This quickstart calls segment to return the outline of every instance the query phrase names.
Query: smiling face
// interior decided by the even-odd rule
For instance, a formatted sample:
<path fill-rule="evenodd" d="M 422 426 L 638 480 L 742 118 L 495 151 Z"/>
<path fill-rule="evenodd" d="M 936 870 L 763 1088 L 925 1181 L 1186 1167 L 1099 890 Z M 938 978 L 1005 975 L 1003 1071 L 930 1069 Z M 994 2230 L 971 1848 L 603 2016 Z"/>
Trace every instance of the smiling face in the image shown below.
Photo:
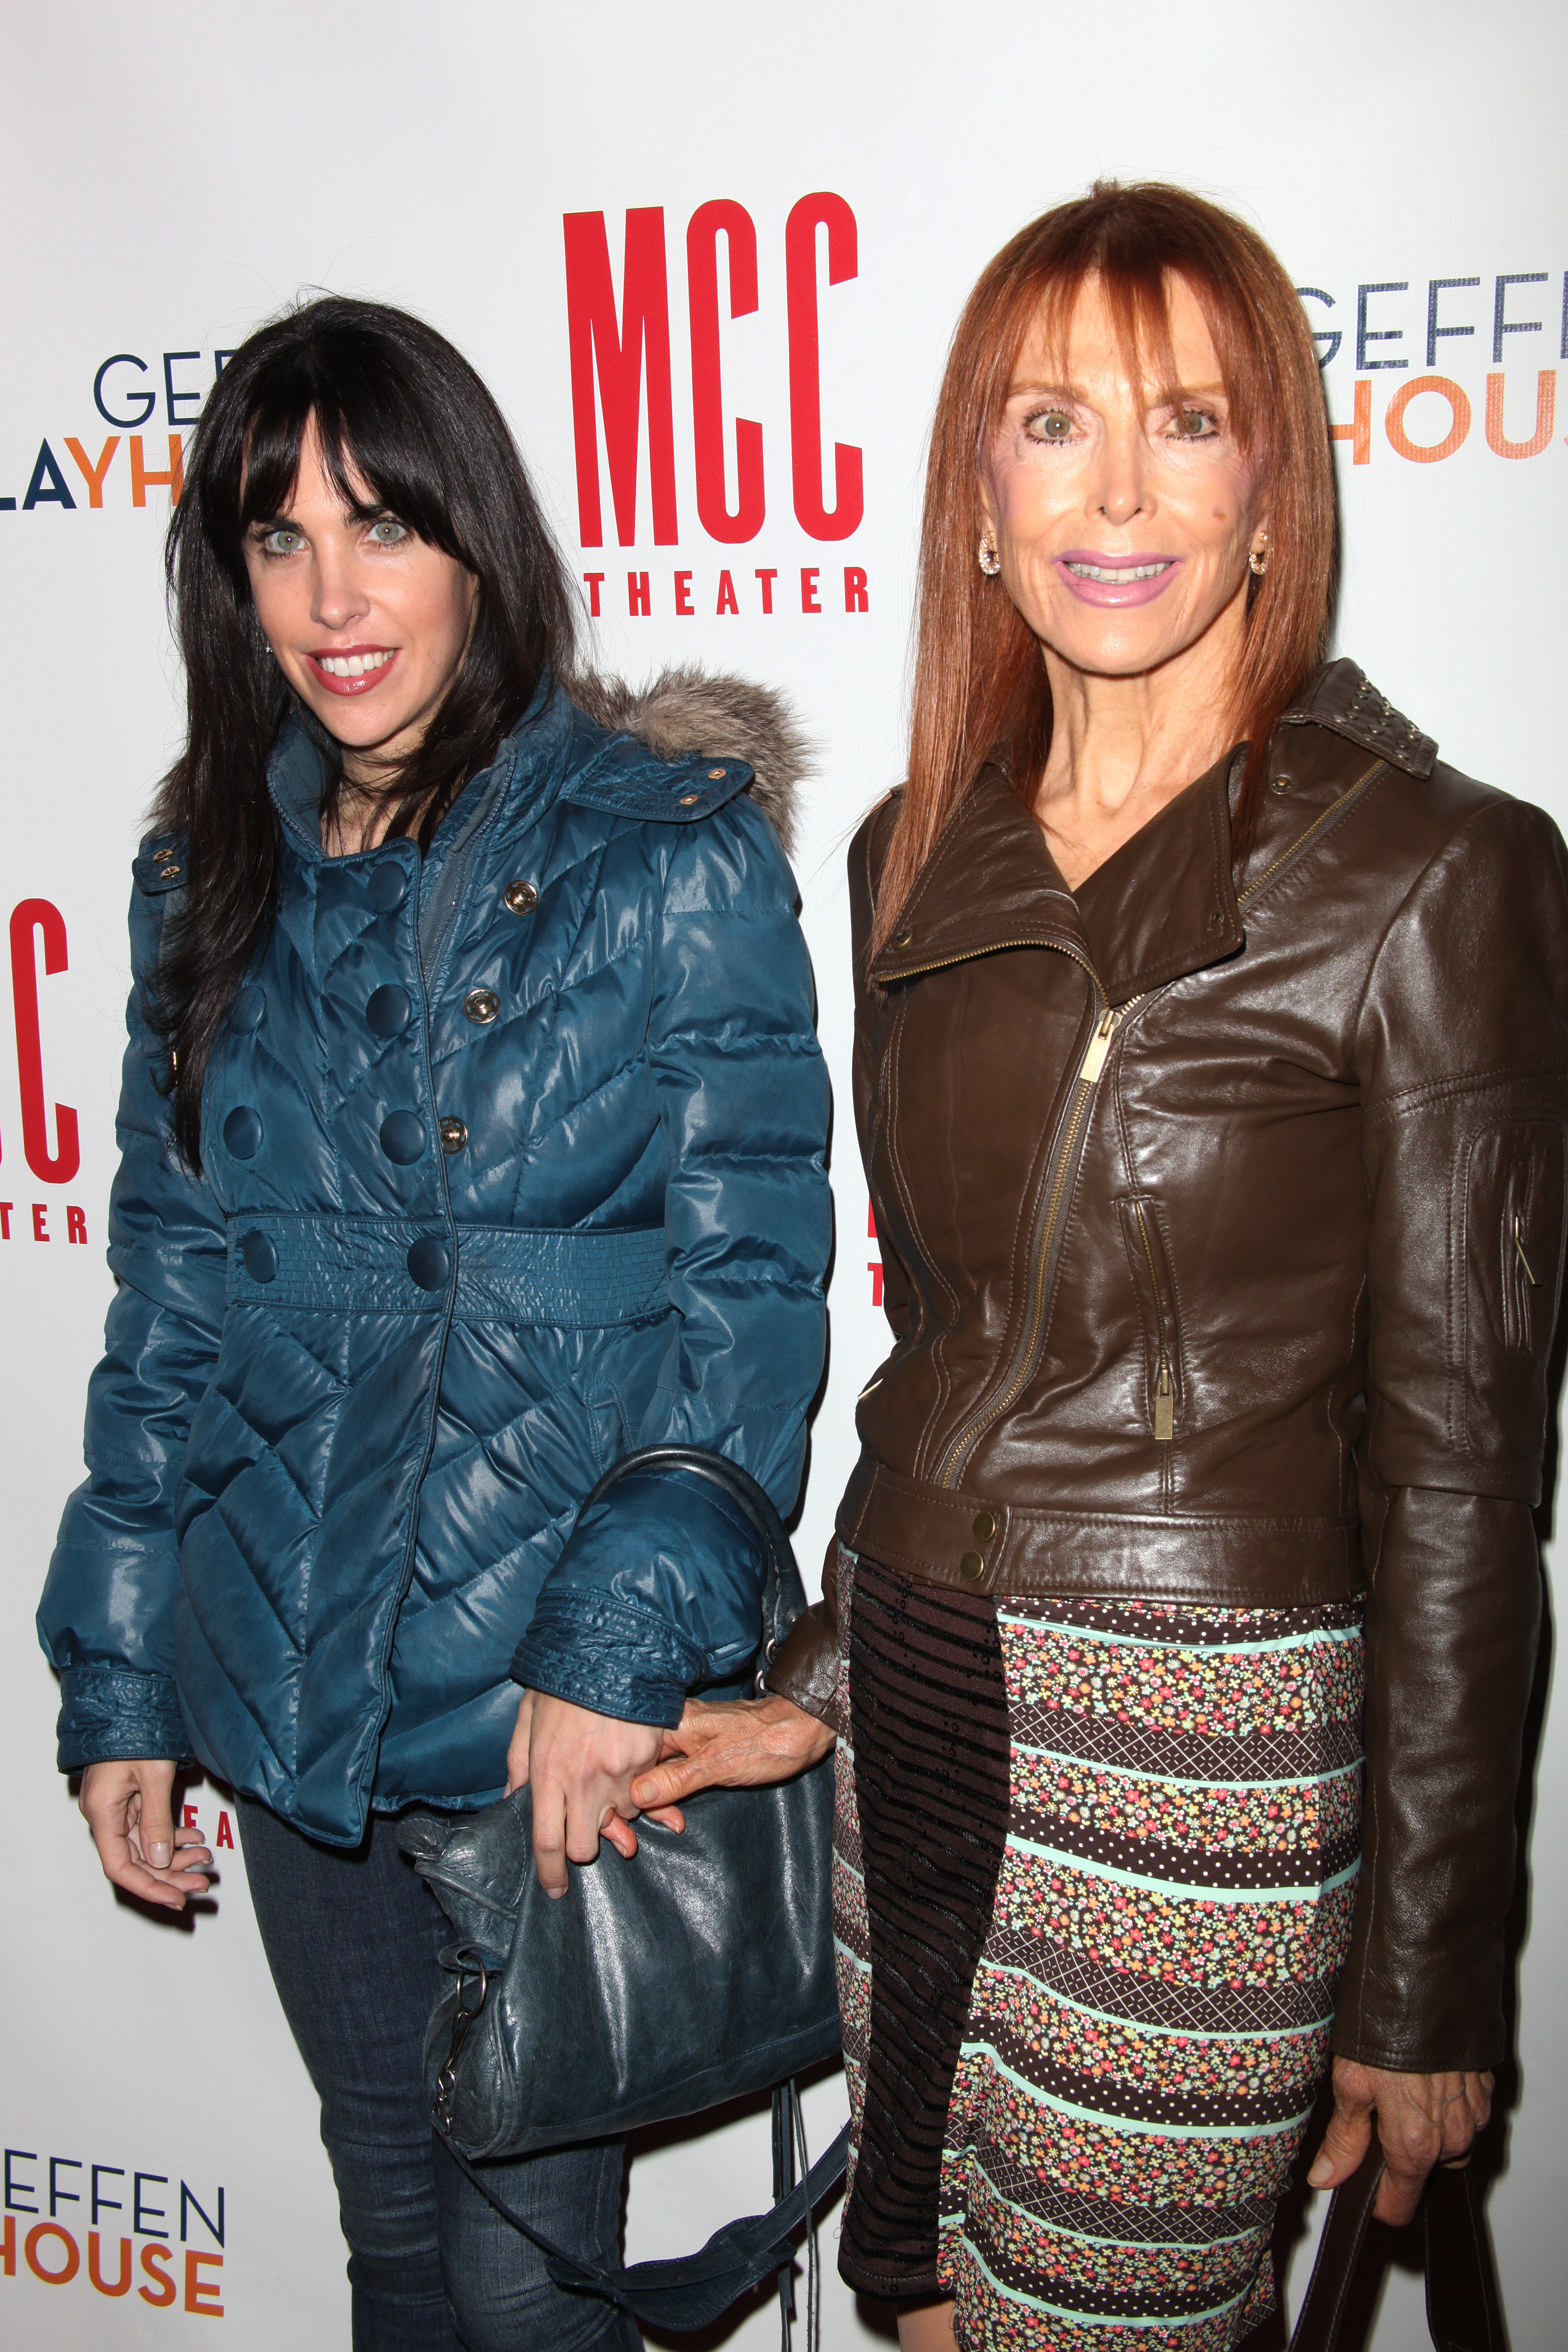
<path fill-rule="evenodd" d="M 286 510 L 254 522 L 246 534 L 245 557 L 257 614 L 274 656 L 292 688 L 343 749 L 344 774 L 350 783 L 373 781 L 416 749 L 461 664 L 478 592 L 476 576 L 378 506 L 369 486 L 350 476 L 359 509 L 345 508 L 342 495 L 325 469 L 313 421 L 301 446 L 298 476 Z"/>
<path fill-rule="evenodd" d="M 1195 655 L 1228 679 L 1239 660 L 1250 552 L 1267 546 L 1266 484 L 1232 434 L 1220 368 L 1202 308 L 1186 281 L 1173 276 L 1167 289 L 1175 384 L 1156 396 L 1131 381 L 1111 316 L 1097 278 L 1086 280 L 1069 318 L 1062 352 L 1053 354 L 1041 321 L 1025 340 L 1001 422 L 982 469 L 981 503 L 1001 559 L 1001 583 L 1047 655 L 1082 674 L 1128 679 Z"/>

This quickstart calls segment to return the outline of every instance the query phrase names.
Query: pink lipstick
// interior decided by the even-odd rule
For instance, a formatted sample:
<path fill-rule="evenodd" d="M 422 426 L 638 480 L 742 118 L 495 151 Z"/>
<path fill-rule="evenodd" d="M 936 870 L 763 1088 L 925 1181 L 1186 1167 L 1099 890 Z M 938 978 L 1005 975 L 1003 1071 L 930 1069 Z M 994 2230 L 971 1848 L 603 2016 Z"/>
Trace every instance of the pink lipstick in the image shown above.
<path fill-rule="evenodd" d="M 1181 567 L 1181 559 L 1152 552 L 1110 553 L 1094 550 L 1071 550 L 1054 559 L 1054 567 L 1069 591 L 1082 602 L 1104 608 L 1121 609 L 1146 604 L 1162 593 Z"/>

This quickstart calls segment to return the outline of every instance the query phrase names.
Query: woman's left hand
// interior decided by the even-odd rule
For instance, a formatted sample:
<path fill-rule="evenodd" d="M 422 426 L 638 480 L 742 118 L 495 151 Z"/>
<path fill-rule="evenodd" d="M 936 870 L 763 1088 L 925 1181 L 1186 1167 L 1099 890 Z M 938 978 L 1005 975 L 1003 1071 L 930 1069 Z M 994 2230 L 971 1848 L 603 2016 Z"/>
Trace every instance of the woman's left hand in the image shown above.
<path fill-rule="evenodd" d="M 833 1727 L 779 1695 L 770 1694 L 759 1700 L 708 1702 L 688 1700 L 679 1727 L 663 1734 L 655 1770 L 646 1770 L 635 1784 L 633 1794 L 646 1808 L 665 1807 L 679 1826 L 684 1825 L 677 1801 L 711 1785 L 736 1787 L 768 1784 L 789 1779 L 817 1761 L 833 1748 L 837 1737 Z"/>
<path fill-rule="evenodd" d="M 1336 2059 L 1333 2065 L 1334 2111 L 1307 2179 L 1313 2189 L 1334 2189 L 1352 2178 L 1365 2157 L 1374 2119 L 1387 2164 L 1373 2210 L 1377 2219 L 1399 2226 L 1414 2219 L 1426 2179 L 1435 2165 L 1467 2161 L 1475 2137 L 1489 2119 L 1494 2077 L 1489 2073 L 1404 2074 Z"/>
<path fill-rule="evenodd" d="M 522 1697 L 507 1757 L 507 1795 L 524 1785 L 532 1787 L 532 1846 L 540 1886 L 553 1899 L 565 1895 L 568 1861 L 584 1864 L 596 1860 L 601 1834 L 627 1860 L 638 1851 L 631 1823 L 641 1809 L 631 1801 L 631 1781 L 658 1758 L 665 1734 L 661 1727 L 624 1721 L 530 1690 Z"/>

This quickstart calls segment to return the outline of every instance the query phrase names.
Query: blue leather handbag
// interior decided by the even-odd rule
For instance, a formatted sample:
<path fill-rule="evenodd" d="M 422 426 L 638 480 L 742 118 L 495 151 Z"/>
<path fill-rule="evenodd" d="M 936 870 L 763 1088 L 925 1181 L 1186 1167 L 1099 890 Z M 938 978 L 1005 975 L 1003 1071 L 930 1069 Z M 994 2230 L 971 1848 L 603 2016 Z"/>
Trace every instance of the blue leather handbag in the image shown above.
<path fill-rule="evenodd" d="M 458 1939 L 441 1957 L 448 1977 L 427 2029 L 425 2075 L 436 2128 L 486 2196 L 521 2228 L 485 2182 L 481 2164 L 695 2115 L 744 2095 L 784 2088 L 802 2069 L 839 2055 L 840 2041 L 831 1932 L 832 1763 L 829 1758 L 787 1782 L 754 1789 L 710 1789 L 683 1802 L 684 1832 L 639 1821 L 637 1855 L 628 1863 L 605 1843 L 594 1865 L 570 1867 L 566 1897 L 545 1897 L 533 1871 L 527 1789 L 473 1816 L 412 1816 L 399 1838 L 451 1920 Z M 725 2226 L 698 2256 L 604 2273 L 546 2247 L 558 2279 L 599 2292 L 667 2327 L 701 2326 L 790 2258 L 789 2238 L 842 2172 L 847 2132 L 792 2192 L 797 2102 L 775 2098 L 775 2204 L 772 2212 Z M 786 1534 L 764 1490 L 740 1466 L 705 1449 L 668 1444 L 640 1449 L 613 1465 L 588 1499 L 591 1504 L 625 1475 L 657 1469 L 702 1476 L 723 1488 L 760 1540 L 766 1561 L 755 1692 L 805 1598 Z"/>

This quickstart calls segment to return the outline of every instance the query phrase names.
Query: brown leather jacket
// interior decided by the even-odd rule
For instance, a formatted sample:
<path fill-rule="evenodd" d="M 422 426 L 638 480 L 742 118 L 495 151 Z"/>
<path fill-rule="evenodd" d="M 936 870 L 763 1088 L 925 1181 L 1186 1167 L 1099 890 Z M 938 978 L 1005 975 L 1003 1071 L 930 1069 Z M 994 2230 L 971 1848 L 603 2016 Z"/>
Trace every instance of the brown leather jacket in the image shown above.
<path fill-rule="evenodd" d="M 1328 667 L 1279 726 L 1256 847 L 1239 881 L 1232 874 L 1228 760 L 1187 789 L 1071 894 L 1005 775 L 988 768 L 943 835 L 868 982 L 863 957 L 894 804 L 875 811 L 850 850 L 858 999 L 854 1105 L 879 1235 L 893 1349 L 859 1400 L 861 1454 L 837 1518 L 843 1543 L 916 1578 L 981 1592 L 1127 1595 L 1292 1607 L 1366 1593 L 1365 1841 L 1352 1946 L 1333 2035 L 1340 2054 L 1408 2071 L 1494 2065 L 1503 2053 L 1501 1925 L 1514 1885 L 1513 1808 L 1541 1604 L 1532 1507 L 1541 1500 L 1549 1365 L 1563 1252 L 1568 1073 L 1568 856 L 1546 815 L 1436 762 L 1436 748 L 1343 660 Z M 835 1674 L 831 1591 L 780 1654 L 773 1686 L 826 1714 Z"/>

